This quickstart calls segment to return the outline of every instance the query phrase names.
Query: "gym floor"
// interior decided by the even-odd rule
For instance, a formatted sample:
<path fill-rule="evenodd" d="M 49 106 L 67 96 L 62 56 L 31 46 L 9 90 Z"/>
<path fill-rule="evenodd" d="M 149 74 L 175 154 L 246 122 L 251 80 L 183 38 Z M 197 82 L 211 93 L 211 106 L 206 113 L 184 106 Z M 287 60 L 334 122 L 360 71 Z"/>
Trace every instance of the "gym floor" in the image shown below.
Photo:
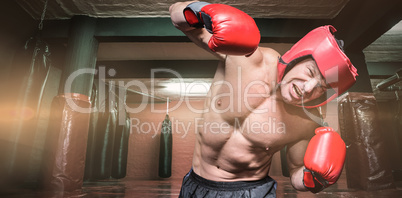
<path fill-rule="evenodd" d="M 29 190 L 29 188 L 23 189 L 9 189 L 6 194 L 0 194 L 0 197 L 15 198 L 34 198 L 65 197 L 69 198 L 88 197 L 113 198 L 117 197 L 121 198 L 125 197 L 133 198 L 137 197 L 142 198 L 163 198 L 178 197 L 182 180 L 134 180 L 124 179 L 122 180 L 112 180 L 92 182 L 85 182 L 82 189 L 71 192 L 50 192 Z M 346 183 L 346 177 L 341 176 L 337 183 L 321 192 L 316 194 L 313 194 L 309 192 L 299 192 L 293 189 L 288 178 L 279 176 L 272 177 L 278 182 L 277 197 L 289 197 L 294 198 L 298 197 L 307 198 L 334 198 L 343 197 L 347 198 L 351 197 L 356 198 L 371 198 L 388 197 L 393 198 L 398 197 L 402 197 L 402 181 L 396 183 L 396 188 L 392 189 L 373 191 L 365 191 L 352 189 L 348 189 Z"/>

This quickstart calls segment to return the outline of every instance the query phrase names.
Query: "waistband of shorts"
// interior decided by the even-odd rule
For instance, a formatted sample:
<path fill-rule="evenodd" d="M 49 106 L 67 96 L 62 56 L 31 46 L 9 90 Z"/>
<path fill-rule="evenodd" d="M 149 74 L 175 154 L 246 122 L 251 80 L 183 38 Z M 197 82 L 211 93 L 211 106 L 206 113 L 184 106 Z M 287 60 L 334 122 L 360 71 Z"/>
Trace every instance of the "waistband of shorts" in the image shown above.
<path fill-rule="evenodd" d="M 221 182 L 209 180 L 202 177 L 197 174 L 191 169 L 189 173 L 189 177 L 190 177 L 198 183 L 203 186 L 211 189 L 226 190 L 230 191 L 231 190 L 235 190 L 253 188 L 259 186 L 260 186 L 274 180 L 270 177 L 268 176 L 264 178 L 259 180 L 249 181 L 245 181 L 225 182 Z"/>

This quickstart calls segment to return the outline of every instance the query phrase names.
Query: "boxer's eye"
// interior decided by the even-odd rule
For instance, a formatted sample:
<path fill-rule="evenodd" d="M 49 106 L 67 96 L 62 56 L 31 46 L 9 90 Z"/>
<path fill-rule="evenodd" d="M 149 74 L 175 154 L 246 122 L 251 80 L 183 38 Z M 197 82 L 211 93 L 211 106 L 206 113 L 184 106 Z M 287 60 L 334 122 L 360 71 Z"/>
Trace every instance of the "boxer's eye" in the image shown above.
<path fill-rule="evenodd" d="M 314 77 L 314 74 L 311 68 L 308 68 L 310 76 L 310 77 Z"/>

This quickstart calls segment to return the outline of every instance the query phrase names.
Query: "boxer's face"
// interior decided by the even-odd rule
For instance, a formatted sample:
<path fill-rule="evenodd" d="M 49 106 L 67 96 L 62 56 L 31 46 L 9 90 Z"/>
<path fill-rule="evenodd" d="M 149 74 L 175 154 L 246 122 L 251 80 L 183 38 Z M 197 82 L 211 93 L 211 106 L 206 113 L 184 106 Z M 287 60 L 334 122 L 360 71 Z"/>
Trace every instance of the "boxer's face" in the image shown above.
<path fill-rule="evenodd" d="M 302 97 L 304 103 L 308 102 L 317 98 L 321 96 L 327 90 L 325 80 L 322 76 L 314 60 L 310 58 L 300 62 L 293 67 L 284 77 L 280 85 L 280 92 L 282 97 L 284 101 L 290 104 L 302 104 Z"/>

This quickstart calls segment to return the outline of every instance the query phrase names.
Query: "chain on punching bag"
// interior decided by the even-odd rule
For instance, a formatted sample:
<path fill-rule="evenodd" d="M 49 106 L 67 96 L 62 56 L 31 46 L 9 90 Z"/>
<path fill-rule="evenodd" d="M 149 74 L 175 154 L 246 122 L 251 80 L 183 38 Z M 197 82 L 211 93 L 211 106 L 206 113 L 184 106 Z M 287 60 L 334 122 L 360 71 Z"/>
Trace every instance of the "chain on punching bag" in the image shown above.
<path fill-rule="evenodd" d="M 163 178 L 167 178 L 171 176 L 172 158 L 172 124 L 169 118 L 168 112 L 167 113 L 163 122 L 162 121 L 162 126 L 160 139 L 160 143 L 159 164 L 159 177 Z M 169 99 L 167 99 L 167 111 L 168 107 Z"/>
<path fill-rule="evenodd" d="M 28 71 L 23 81 L 20 92 L 20 97 L 22 97 L 22 106 L 31 108 L 34 112 L 35 117 L 37 117 L 42 99 L 45 86 L 49 75 L 51 62 L 50 59 L 50 54 L 49 46 L 42 38 L 42 34 L 43 22 L 46 11 L 47 5 L 47 0 L 46 0 L 40 23 L 39 25 L 37 34 L 26 41 L 24 48 L 24 50 L 27 56 L 32 58 L 25 64 L 29 66 Z"/>

